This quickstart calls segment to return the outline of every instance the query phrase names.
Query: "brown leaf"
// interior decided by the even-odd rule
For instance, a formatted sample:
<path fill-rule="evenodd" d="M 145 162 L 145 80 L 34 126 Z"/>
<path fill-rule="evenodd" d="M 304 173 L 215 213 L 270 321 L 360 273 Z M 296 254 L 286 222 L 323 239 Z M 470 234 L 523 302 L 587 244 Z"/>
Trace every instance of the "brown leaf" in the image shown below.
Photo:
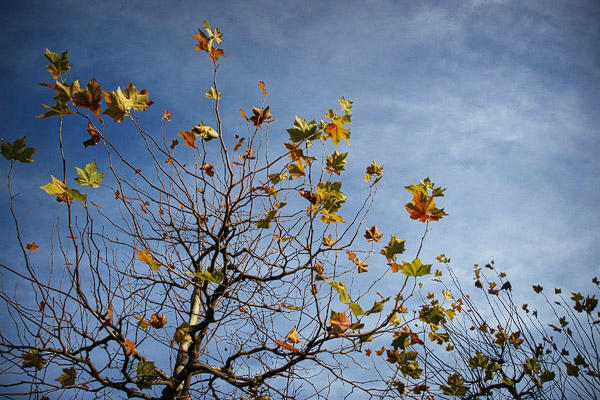
<path fill-rule="evenodd" d="M 171 150 L 175 149 L 175 148 L 179 143 L 180 142 L 176 139 L 174 139 L 171 144 L 170 147 Z"/>
<path fill-rule="evenodd" d="M 340 335 L 344 333 L 350 326 L 350 322 L 348 318 L 345 313 L 341 312 L 334 312 L 333 318 L 328 321 L 331 323 L 331 333 L 336 335 Z"/>
<path fill-rule="evenodd" d="M 125 348 L 125 354 L 127 355 L 131 355 L 135 353 L 136 349 L 135 343 L 127 339 L 125 339 L 123 343 L 123 345 Z"/>
<path fill-rule="evenodd" d="M 209 177 L 213 177 L 215 172 L 214 171 L 214 165 L 209 163 L 204 163 L 201 167 L 200 169 L 204 171 Z"/>
<path fill-rule="evenodd" d="M 267 107 L 263 109 L 259 109 L 255 107 L 253 107 L 253 113 L 254 115 L 250 118 L 250 122 L 251 120 L 255 126 L 260 127 L 263 123 L 267 123 L 273 122 L 272 116 L 270 112 L 270 106 L 267 106 Z"/>
<path fill-rule="evenodd" d="M 26 248 L 27 250 L 36 251 L 40 248 L 39 247 L 35 242 L 32 242 L 28 244 L 27 243 Z"/>
<path fill-rule="evenodd" d="M 91 138 L 83 142 L 84 148 L 86 148 L 89 146 L 95 146 L 98 144 L 101 137 L 100 133 L 94 126 L 89 123 L 88 122 L 87 129 L 87 130 Z"/>
<path fill-rule="evenodd" d="M 150 323 L 153 328 L 158 329 L 162 328 L 167 322 L 167 318 L 162 313 L 161 315 L 153 314 L 151 317 Z"/>
<path fill-rule="evenodd" d="M 372 241 L 379 242 L 383 235 L 382 233 L 379 233 L 376 225 L 375 225 L 370 229 L 366 228 L 366 232 L 364 236 L 369 242 Z"/>
<path fill-rule="evenodd" d="M 210 58 L 216 63 L 220 57 L 225 57 L 224 52 L 222 49 L 217 49 L 219 48 L 212 47 L 210 51 Z"/>
<path fill-rule="evenodd" d="M 190 132 L 188 131 L 183 131 L 178 133 L 178 136 L 182 137 L 185 140 L 184 145 L 185 145 L 192 148 L 197 149 L 197 148 L 195 144 L 195 140 L 196 136 Z"/>
<path fill-rule="evenodd" d="M 165 120 L 165 121 L 169 122 L 171 119 L 172 114 L 166 109 L 163 112 L 163 117 Z"/>
<path fill-rule="evenodd" d="M 317 200 L 315 194 L 310 191 L 305 190 L 303 189 L 299 189 L 298 191 L 302 197 L 306 199 L 312 204 L 316 204 Z"/>
<path fill-rule="evenodd" d="M 284 341 L 280 340 L 277 340 L 276 339 L 275 344 L 287 350 L 300 353 L 301 351 L 297 348 L 289 344 Z"/>

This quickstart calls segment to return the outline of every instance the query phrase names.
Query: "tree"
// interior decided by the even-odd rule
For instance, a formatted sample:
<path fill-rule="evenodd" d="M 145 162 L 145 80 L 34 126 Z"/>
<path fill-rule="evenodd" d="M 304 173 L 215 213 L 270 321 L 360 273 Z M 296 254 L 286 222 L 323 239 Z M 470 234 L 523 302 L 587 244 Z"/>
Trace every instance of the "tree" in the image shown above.
<path fill-rule="evenodd" d="M 71 68 L 67 53 L 45 52 L 54 82 L 43 84 L 56 92 L 55 101 L 39 119 L 55 118 L 59 121 L 57 133 L 63 172 L 40 188 L 56 199 L 59 217 L 50 248 L 43 248 L 22 238 L 11 174 L 18 162 L 31 163 L 36 148 L 28 147 L 24 138 L 2 143 L 2 153 L 9 162 L 8 187 L 17 240 L 23 256 L 21 263 L 2 264 L 4 284 L 14 280 L 22 282 L 14 292 L 1 292 L 11 327 L 2 328 L 0 351 L 4 374 L 3 395 L 10 396 L 31 393 L 40 397 L 67 390 L 71 397 L 101 396 L 153 399 L 216 398 L 332 398 L 334 390 L 359 391 L 368 396 L 383 397 L 397 386 L 397 379 L 361 378 L 348 367 L 360 368 L 371 352 L 362 348 L 368 342 L 391 335 L 417 337 L 407 325 L 418 318 L 407 312 L 408 301 L 416 295 L 417 278 L 429 274 L 431 265 L 423 264 L 417 255 L 411 263 L 396 260 L 405 251 L 404 240 L 389 234 L 386 246 L 376 225 L 366 224 L 383 168 L 375 162 L 366 167 L 363 200 L 349 199 L 341 188 L 348 153 L 341 150 L 349 142 L 353 102 L 340 98 L 338 110 L 329 109 L 319 122 L 296 118 L 284 144 L 274 155 L 268 135 L 272 121 L 265 82 L 258 82 L 264 98 L 261 106 L 239 111 L 247 133 L 239 136 L 222 126 L 217 70 L 224 55 L 222 33 L 205 22 L 196 35 L 196 50 L 206 53 L 212 64 L 213 84 L 205 94 L 215 119 L 209 124 L 200 123 L 174 135 L 166 127 L 172 115 L 165 109 L 159 135 L 145 130 L 140 114 L 152 105 L 148 90 L 139 90 L 133 83 L 108 93 L 94 78 L 84 86 L 64 78 Z M 413 198 L 406 206 L 411 218 L 428 224 L 446 215 L 433 201 L 444 192 L 428 179 L 407 187 Z M 71 170 L 71 158 L 82 150 L 65 146 L 63 120 L 76 117 L 89 133 L 82 145 L 98 159 Z M 111 136 L 111 121 L 130 124 L 138 141 L 123 149 Z M 412 353 L 394 351 L 387 360 L 417 379 L 418 364 Z M 402 271 L 397 290 L 385 297 L 376 290 L 389 275 Z M 48 261 L 37 266 L 30 255 L 36 251 L 45 252 Z M 369 263 L 388 264 L 377 272 L 368 269 Z M 348 201 L 352 212 L 341 211 Z M 69 175 L 76 171 L 75 186 Z"/>

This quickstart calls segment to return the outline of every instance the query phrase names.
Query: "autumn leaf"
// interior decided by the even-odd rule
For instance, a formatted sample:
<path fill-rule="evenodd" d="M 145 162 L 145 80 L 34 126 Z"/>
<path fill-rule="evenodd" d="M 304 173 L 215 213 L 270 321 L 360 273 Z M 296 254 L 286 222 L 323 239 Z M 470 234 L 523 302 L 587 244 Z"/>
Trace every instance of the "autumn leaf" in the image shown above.
<path fill-rule="evenodd" d="M 33 155 L 38 148 L 28 147 L 26 145 L 26 136 L 23 137 L 16 139 L 12 144 L 1 138 L 0 153 L 8 160 L 14 160 L 23 163 L 33 163 Z"/>
<path fill-rule="evenodd" d="M 333 141 L 336 147 L 343 138 L 349 144 L 350 131 L 346 128 L 342 119 L 341 119 L 336 119 L 330 123 L 325 126 L 325 133 L 329 135 Z"/>
<path fill-rule="evenodd" d="M 320 132 L 314 120 L 310 122 L 308 122 L 296 116 L 293 128 L 287 129 L 291 141 L 295 143 L 301 142 L 305 140 L 309 140 L 310 141 L 315 140 L 320 136 Z"/>
<path fill-rule="evenodd" d="M 76 385 L 75 384 L 76 376 L 76 369 L 74 368 L 64 368 L 66 369 L 62 369 L 63 373 L 63 374 L 59 376 L 60 377 L 55 380 L 60 383 L 62 388 L 63 388 Z"/>
<path fill-rule="evenodd" d="M 218 48 L 212 47 L 209 54 L 209 55 L 212 61 L 216 63 L 220 57 L 225 57 L 224 51 L 222 49 Z"/>
<path fill-rule="evenodd" d="M 421 258 L 417 258 L 410 263 L 404 262 L 402 268 L 402 273 L 409 277 L 418 277 L 427 275 L 431 273 L 431 264 L 422 264 Z"/>
<path fill-rule="evenodd" d="M 101 136 L 100 132 L 92 125 L 88 121 L 87 129 L 89 136 L 90 134 L 90 139 L 87 140 L 83 142 L 84 148 L 86 148 L 89 146 L 95 146 L 99 143 Z"/>
<path fill-rule="evenodd" d="M 385 255 L 388 260 L 391 261 L 395 260 L 396 254 L 402 254 L 405 250 L 405 239 L 398 239 L 396 235 L 395 235 L 390 238 L 389 244 L 381 251 L 381 254 Z"/>
<path fill-rule="evenodd" d="M 351 251 L 346 251 L 347 254 L 350 261 L 354 261 L 353 262 L 358 268 L 359 275 L 360 274 L 366 272 L 368 272 L 367 267 L 369 264 L 365 262 L 360 260 L 361 259 L 356 256 L 356 254 Z"/>
<path fill-rule="evenodd" d="M 36 251 L 40 248 L 39 247 L 35 242 L 31 242 L 26 245 L 26 249 L 32 251 Z"/>
<path fill-rule="evenodd" d="M 174 150 L 179 143 L 180 142 L 176 139 L 173 139 L 171 144 L 170 147 L 171 150 Z"/>
<path fill-rule="evenodd" d="M 152 314 L 150 322 L 151 326 L 155 329 L 159 329 L 163 327 L 167 323 L 167 319 L 165 315 L 163 314 L 157 315 L 159 314 Z"/>
<path fill-rule="evenodd" d="M 208 92 L 205 93 L 205 97 L 208 99 L 212 99 L 217 100 L 221 98 L 221 92 L 219 92 L 213 87 L 211 87 Z"/>
<path fill-rule="evenodd" d="M 366 232 L 364 236 L 369 242 L 373 241 L 378 242 L 380 242 L 380 240 L 383 236 L 383 234 L 378 232 L 377 226 L 375 224 L 374 226 L 370 228 L 366 228 Z"/>
<path fill-rule="evenodd" d="M 152 383 L 155 381 L 158 376 L 158 374 L 154 367 L 154 362 L 150 361 L 145 361 L 141 360 L 138 364 L 136 368 L 137 376 L 136 375 L 137 380 L 136 384 L 139 389 L 149 389 L 152 387 Z"/>
<path fill-rule="evenodd" d="M 447 215 L 444 211 L 445 210 L 436 208 L 433 194 L 432 196 L 423 191 L 419 190 L 413 193 L 413 200 L 405 205 L 406 210 L 409 212 L 411 219 L 419 220 L 420 222 L 433 221 L 437 221 Z"/>
<path fill-rule="evenodd" d="M 46 49 L 44 56 L 50 61 L 50 65 L 46 66 L 46 70 L 52 74 L 53 79 L 58 79 L 60 75 L 69 71 L 72 66 L 69 62 L 68 57 L 68 51 L 64 51 L 60 56 L 58 54 Z"/>
<path fill-rule="evenodd" d="M 202 170 L 210 177 L 213 177 L 215 172 L 214 169 L 215 168 L 213 164 L 208 163 L 204 163 L 200 168 Z"/>
<path fill-rule="evenodd" d="M 39 188 L 43 189 L 48 195 L 66 196 L 69 198 L 74 199 L 82 203 L 86 200 L 86 195 L 81 194 L 80 192 L 75 189 L 71 189 L 66 186 L 63 182 L 57 179 L 51 175 L 52 182 Z"/>
<path fill-rule="evenodd" d="M 346 163 L 346 158 L 349 153 L 340 153 L 336 150 L 334 153 L 326 158 L 326 171 L 330 173 L 334 173 L 339 176 L 342 171 L 344 171 Z"/>
<path fill-rule="evenodd" d="M 350 322 L 348 318 L 345 313 L 332 311 L 332 315 L 329 321 L 331 325 L 330 332 L 336 335 L 342 335 L 345 331 L 349 329 L 350 325 Z"/>
<path fill-rule="evenodd" d="M 267 91 L 265 89 L 265 82 L 263 81 L 259 81 L 258 86 L 262 91 L 263 96 L 264 95 L 267 95 Z"/>
<path fill-rule="evenodd" d="M 150 322 L 145 320 L 141 317 L 137 316 L 133 317 L 138 320 L 137 326 L 141 327 L 143 330 L 147 330 L 150 326 L 151 324 Z"/>
<path fill-rule="evenodd" d="M 102 91 L 95 78 L 92 78 L 88 84 L 86 85 L 86 89 L 77 91 L 73 94 L 72 99 L 74 105 L 82 108 L 86 108 L 96 115 L 99 121 L 103 121 L 100 116 L 101 106 L 103 95 Z"/>
<path fill-rule="evenodd" d="M 127 339 L 125 339 L 123 343 L 123 345 L 125 349 L 125 355 L 131 355 L 135 353 L 136 349 L 135 343 Z"/>
<path fill-rule="evenodd" d="M 538 285 L 533 285 L 533 289 L 536 293 L 540 294 L 538 293 L 542 292 L 543 288 L 542 286 Z"/>
<path fill-rule="evenodd" d="M 191 133 L 196 136 L 202 137 L 205 141 L 209 141 L 211 140 L 219 137 L 219 135 L 212 127 L 204 125 L 202 123 L 193 127 Z"/>
<path fill-rule="evenodd" d="M 301 351 L 297 348 L 289 344 L 282 340 L 275 340 L 275 344 L 289 351 L 296 352 L 300 353 Z"/>
<path fill-rule="evenodd" d="M 138 259 L 145 264 L 149 265 L 153 271 L 158 272 L 160 268 L 161 264 L 155 260 L 151 254 L 149 249 L 146 249 L 142 250 L 136 250 Z"/>
<path fill-rule="evenodd" d="M 37 349 L 32 349 L 27 353 L 24 354 L 20 357 L 23 359 L 22 366 L 24 368 L 28 368 L 33 367 L 37 370 L 41 370 L 47 362 L 47 360 L 43 358 Z"/>
<path fill-rule="evenodd" d="M 253 107 L 253 113 L 254 115 L 249 119 L 255 126 L 260 127 L 261 127 L 262 123 L 266 123 L 267 124 L 273 122 L 272 116 L 270 112 L 270 106 L 265 107 L 267 108 L 261 109 L 256 108 L 258 107 Z"/>
<path fill-rule="evenodd" d="M 166 108 L 163 112 L 163 119 L 168 122 L 172 121 L 171 120 L 172 115 Z"/>
<path fill-rule="evenodd" d="M 295 327 L 287 334 L 286 339 L 286 341 L 289 343 L 295 344 L 300 342 L 298 333 L 296 327 Z"/>
<path fill-rule="evenodd" d="M 176 134 L 185 140 L 184 145 L 185 145 L 194 149 L 197 149 L 195 142 L 195 140 L 196 136 L 190 132 L 188 131 L 183 131 Z"/>
<path fill-rule="evenodd" d="M 148 99 L 148 93 L 145 89 L 140 91 L 130 82 L 127 88 L 123 90 L 119 87 L 118 87 L 116 92 L 103 92 L 108 109 L 102 113 L 111 117 L 117 123 L 122 122 L 125 116 L 129 116 L 132 109 L 138 111 L 146 111 L 147 109 L 153 102 Z"/>
<path fill-rule="evenodd" d="M 323 245 L 327 247 L 331 247 L 335 244 L 335 240 L 333 239 L 331 235 L 326 236 L 328 237 L 323 237 L 322 241 Z"/>
<path fill-rule="evenodd" d="M 209 39 L 206 34 L 199 29 L 198 30 L 198 34 L 191 36 L 198 40 L 198 42 L 195 47 L 196 52 L 197 51 L 208 51 L 208 47 Z"/>
<path fill-rule="evenodd" d="M 177 328 L 174 334 L 173 339 L 174 339 L 176 343 L 181 344 L 185 342 L 192 342 L 192 338 L 191 333 L 193 329 L 192 328 L 187 322 L 184 322 Z"/>

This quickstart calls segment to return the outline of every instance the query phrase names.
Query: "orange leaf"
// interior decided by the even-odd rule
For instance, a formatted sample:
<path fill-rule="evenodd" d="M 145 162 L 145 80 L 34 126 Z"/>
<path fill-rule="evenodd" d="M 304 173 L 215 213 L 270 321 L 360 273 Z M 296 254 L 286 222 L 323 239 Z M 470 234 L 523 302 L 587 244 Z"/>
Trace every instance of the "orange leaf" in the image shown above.
<path fill-rule="evenodd" d="M 225 57 L 224 52 L 222 49 L 218 49 L 214 47 L 212 47 L 210 51 L 210 58 L 216 63 L 220 57 Z"/>
<path fill-rule="evenodd" d="M 136 349 L 135 343 L 129 340 L 125 339 L 123 343 L 123 344 L 125 348 L 125 354 L 127 355 L 131 355 L 135 353 Z"/>
<path fill-rule="evenodd" d="M 169 122 L 171 119 L 172 114 L 166 109 L 163 112 L 163 117 L 165 120 L 165 121 Z"/>
<path fill-rule="evenodd" d="M 40 248 L 39 247 L 35 242 L 32 242 L 28 244 L 27 243 L 26 248 L 27 250 L 36 251 Z"/>
<path fill-rule="evenodd" d="M 201 167 L 200 169 L 204 171 L 209 177 L 213 177 L 215 172 L 214 171 L 214 165 L 209 163 L 204 163 Z"/>
<path fill-rule="evenodd" d="M 340 335 L 344 333 L 350 326 L 350 322 L 347 316 L 342 312 L 338 313 L 333 311 L 333 317 L 329 321 L 331 324 L 331 333 L 336 335 Z"/>
<path fill-rule="evenodd" d="M 94 126 L 89 123 L 88 124 L 87 130 L 91 138 L 83 142 L 84 147 L 86 148 L 89 146 L 96 146 L 98 143 L 101 137 L 100 133 Z"/>
<path fill-rule="evenodd" d="M 297 352 L 301 352 L 299 349 L 289 344 L 284 341 L 280 340 L 276 340 L 275 343 L 277 345 L 287 350 Z"/>
<path fill-rule="evenodd" d="M 439 209 L 435 207 L 434 197 L 420 190 L 414 191 L 413 200 L 409 203 L 405 204 L 405 208 L 409 213 L 411 219 L 419 220 L 420 222 L 431 221 L 439 221 L 443 216 L 447 215 L 443 209 Z"/>
<path fill-rule="evenodd" d="M 244 111 L 242 111 L 244 110 L 240 108 L 238 111 L 240 112 L 242 118 L 243 118 L 248 121 L 249 119 L 246 115 Z"/>
<path fill-rule="evenodd" d="M 195 144 L 195 135 L 188 131 L 183 131 L 178 133 L 178 136 L 182 137 L 185 140 L 184 145 L 185 145 L 192 148 L 197 149 L 196 145 Z"/>
<path fill-rule="evenodd" d="M 298 343 L 300 342 L 298 333 L 296 327 L 295 327 L 287 334 L 286 339 L 286 341 L 290 343 Z"/>
<path fill-rule="evenodd" d="M 195 47 L 195 50 L 199 51 L 201 50 L 208 51 L 208 46 L 209 40 L 207 36 L 199 29 L 198 28 L 198 34 L 196 35 L 191 35 L 198 40 L 198 42 Z"/>
<path fill-rule="evenodd" d="M 258 87 L 262 89 L 262 91 L 263 95 L 267 95 L 267 91 L 265 89 L 265 82 L 263 81 L 259 81 L 258 86 Z"/>

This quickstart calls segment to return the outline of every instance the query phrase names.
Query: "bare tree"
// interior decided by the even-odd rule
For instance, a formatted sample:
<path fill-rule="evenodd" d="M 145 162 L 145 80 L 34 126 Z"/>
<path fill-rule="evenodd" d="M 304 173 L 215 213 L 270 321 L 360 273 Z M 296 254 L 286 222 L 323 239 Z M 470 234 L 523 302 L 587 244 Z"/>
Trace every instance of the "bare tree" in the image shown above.
<path fill-rule="evenodd" d="M 10 398 L 25 395 L 42 398 L 67 392 L 71 398 L 102 397 L 127 397 L 149 399 L 334 398 L 338 389 L 365 398 L 397 396 L 401 377 L 419 379 L 418 364 L 410 352 L 389 350 L 386 360 L 372 356 L 365 343 L 408 337 L 415 342 L 417 337 L 408 324 L 427 317 L 427 310 L 411 314 L 406 307 L 418 292 L 417 278 L 430 274 L 430 266 L 416 257 L 409 263 L 395 259 L 404 252 L 404 241 L 392 234 L 384 247 L 376 225 L 365 225 L 384 168 L 375 162 L 365 168 L 363 198 L 354 193 L 350 202 L 341 188 L 347 153 L 339 151 L 350 138 L 352 102 L 341 98 L 338 110 L 329 109 L 319 122 L 296 118 L 284 144 L 269 142 L 271 115 L 264 82 L 258 83 L 265 99 L 261 105 L 240 113 L 247 128 L 245 135 L 235 136 L 222 123 L 217 72 L 222 55 L 222 33 L 206 24 L 198 32 L 196 49 L 206 53 L 212 62 L 213 86 L 205 93 L 215 119 L 174 135 L 167 127 L 172 114 L 164 111 L 159 135 L 144 129 L 141 115 L 152 103 L 147 92 L 132 85 L 106 93 L 94 78 L 84 87 L 64 80 L 70 67 L 67 53 L 45 52 L 55 82 L 45 85 L 56 91 L 55 104 L 39 117 L 58 119 L 59 156 L 63 166 L 62 175 L 41 188 L 58 201 L 57 221 L 53 228 L 39 227 L 38 235 L 51 234 L 51 248 L 42 248 L 22 238 L 17 199 L 10 177 L 17 162 L 31 162 L 35 149 L 27 146 L 24 138 L 2 143 L 2 154 L 11 162 L 8 177 L 8 193 L 22 259 L 1 263 L 5 320 L 1 330 L 2 395 Z M 444 192 L 428 179 L 406 188 L 414 197 L 406 206 L 411 218 L 428 224 L 446 215 L 433 201 Z M 79 150 L 65 146 L 63 122 L 67 118 L 78 118 L 87 128 L 86 148 L 93 148 L 98 159 L 72 171 L 70 155 Z M 135 145 L 119 147 L 103 117 L 128 124 L 137 135 Z M 362 372 L 367 361 L 393 366 L 393 377 Z M 394 272 L 401 272 L 397 290 L 385 296 L 378 289 Z M 45 252 L 48 261 L 39 265 L 31 260 L 32 251 Z M 388 265 L 378 273 L 368 269 L 370 261 Z M 77 189 L 71 184 L 70 173 L 77 171 Z M 432 325 L 429 321 L 418 334 L 425 334 Z M 7 290 L 14 281 L 20 282 L 15 290 Z M 402 383 L 402 395 L 410 385 Z M 421 388 L 415 381 L 414 394 Z"/>

